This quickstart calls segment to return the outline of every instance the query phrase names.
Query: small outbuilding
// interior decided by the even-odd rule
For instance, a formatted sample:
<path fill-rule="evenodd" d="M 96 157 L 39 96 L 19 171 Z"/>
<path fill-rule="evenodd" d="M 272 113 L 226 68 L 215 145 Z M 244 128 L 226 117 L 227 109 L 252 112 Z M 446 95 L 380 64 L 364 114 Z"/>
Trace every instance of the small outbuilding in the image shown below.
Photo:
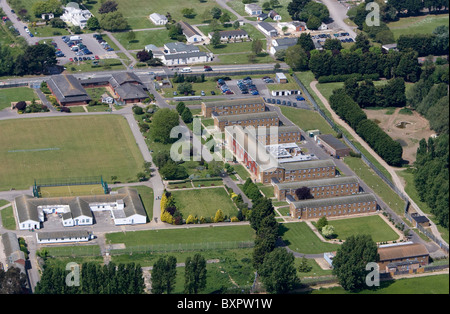
<path fill-rule="evenodd" d="M 277 83 L 283 83 L 283 84 L 288 82 L 287 79 L 286 75 L 284 73 L 280 72 L 278 73 L 276 73 L 275 79 Z"/>
<path fill-rule="evenodd" d="M 348 156 L 350 152 L 350 148 L 341 141 L 330 134 L 322 134 L 324 135 L 319 135 L 315 136 L 316 142 L 320 145 L 322 145 L 325 150 L 331 155 L 336 157 L 336 158 Z"/>

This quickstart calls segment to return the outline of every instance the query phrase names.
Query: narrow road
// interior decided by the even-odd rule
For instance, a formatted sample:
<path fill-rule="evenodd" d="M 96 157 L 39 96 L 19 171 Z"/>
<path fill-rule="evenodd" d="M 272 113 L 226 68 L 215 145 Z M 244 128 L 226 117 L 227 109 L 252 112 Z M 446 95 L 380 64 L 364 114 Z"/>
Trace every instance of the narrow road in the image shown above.
<path fill-rule="evenodd" d="M 331 19 L 333 19 L 333 23 L 340 28 L 349 33 L 350 37 L 354 38 L 355 40 L 356 36 L 355 28 L 347 24 L 344 20 L 348 18 L 347 13 L 347 8 L 341 4 L 336 0 L 319 0 L 328 8 L 330 15 Z"/>

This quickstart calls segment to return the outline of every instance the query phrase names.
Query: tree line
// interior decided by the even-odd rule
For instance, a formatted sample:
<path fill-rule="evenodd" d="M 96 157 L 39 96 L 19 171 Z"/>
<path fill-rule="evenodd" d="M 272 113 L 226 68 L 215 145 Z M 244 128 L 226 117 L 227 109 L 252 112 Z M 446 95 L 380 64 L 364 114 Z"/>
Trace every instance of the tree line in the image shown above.
<path fill-rule="evenodd" d="M 296 45 L 289 47 L 285 52 L 283 57 L 286 63 L 295 71 L 304 71 L 311 70 L 317 80 L 323 77 L 333 78 L 339 81 L 347 75 L 357 75 L 361 77 L 372 76 L 379 78 L 388 78 L 401 77 L 407 82 L 416 82 L 419 78 L 421 70 L 418 61 L 418 54 L 415 50 L 409 49 L 402 51 L 390 51 L 386 53 L 379 47 L 372 46 L 368 38 L 363 32 L 357 35 L 354 45 L 349 48 L 345 48 L 331 40 L 329 45 L 326 45 L 330 49 L 316 50 L 310 34 L 302 34 L 299 38 Z"/>
<path fill-rule="evenodd" d="M 395 166 L 400 166 L 402 163 L 402 155 L 403 151 L 400 143 L 396 142 L 387 134 L 374 122 L 368 119 L 366 115 L 359 105 L 347 93 L 344 88 L 333 90 L 333 93 L 330 97 L 330 106 L 341 118 L 349 124 L 362 139 L 366 141 L 373 150 L 390 165 Z"/>
<path fill-rule="evenodd" d="M 80 265 L 79 282 L 74 281 L 75 285 L 68 285 L 66 280 L 69 273 L 61 267 L 55 266 L 45 267 L 42 276 L 35 289 L 35 294 L 142 294 L 144 291 L 144 280 L 140 264 L 130 263 L 121 263 L 117 265 L 112 262 L 106 265 L 100 265 L 93 262 L 87 262 Z"/>
<path fill-rule="evenodd" d="M 405 86 L 404 78 L 394 78 L 388 81 L 385 85 L 375 86 L 372 80 L 365 80 L 359 83 L 356 78 L 350 78 L 344 82 L 344 90 L 361 108 L 374 107 L 403 107 L 406 105 Z"/>
<path fill-rule="evenodd" d="M 57 65 L 57 61 L 54 47 L 46 44 L 40 44 L 36 45 L 24 46 L 23 49 L 19 49 L 4 45 L 0 45 L 0 76 L 9 76 L 16 75 L 14 76 L 32 75 L 45 74 L 49 67 Z"/>
<path fill-rule="evenodd" d="M 437 64 L 428 57 L 423 66 L 423 71 L 419 81 L 412 86 L 406 94 L 408 105 L 426 118 L 427 118 L 430 124 L 430 128 L 436 131 L 437 137 L 435 138 L 422 139 L 419 144 L 413 170 L 414 180 L 414 185 L 421 201 L 425 202 L 430 209 L 432 214 L 436 216 L 437 222 L 439 224 L 447 229 L 449 228 L 449 209 L 448 207 L 449 197 L 449 97 L 448 91 L 449 85 L 449 69 L 448 64 Z"/>
<path fill-rule="evenodd" d="M 448 229 L 449 227 L 449 139 L 448 133 L 441 135 L 434 139 L 430 137 L 428 140 L 422 139 L 419 143 L 416 160 L 414 164 L 415 168 L 414 172 L 414 183 L 421 201 L 425 202 L 431 210 L 431 213 L 437 218 L 437 223 Z"/>

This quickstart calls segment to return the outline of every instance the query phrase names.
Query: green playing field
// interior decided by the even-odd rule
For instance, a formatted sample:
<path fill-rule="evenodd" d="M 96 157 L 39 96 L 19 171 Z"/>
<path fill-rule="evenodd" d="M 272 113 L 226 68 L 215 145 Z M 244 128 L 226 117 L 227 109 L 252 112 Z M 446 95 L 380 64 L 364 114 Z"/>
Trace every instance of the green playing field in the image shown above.
<path fill-rule="evenodd" d="M 116 181 L 125 182 L 138 180 L 136 174 L 142 170 L 143 158 L 126 120 L 122 116 L 109 115 L 105 116 L 76 116 L 10 120 L 0 121 L 0 190 L 19 189 L 26 189 L 33 185 L 34 179 L 68 178 L 94 176 L 103 176 L 104 180 L 110 181 L 111 176 L 117 176 Z"/>

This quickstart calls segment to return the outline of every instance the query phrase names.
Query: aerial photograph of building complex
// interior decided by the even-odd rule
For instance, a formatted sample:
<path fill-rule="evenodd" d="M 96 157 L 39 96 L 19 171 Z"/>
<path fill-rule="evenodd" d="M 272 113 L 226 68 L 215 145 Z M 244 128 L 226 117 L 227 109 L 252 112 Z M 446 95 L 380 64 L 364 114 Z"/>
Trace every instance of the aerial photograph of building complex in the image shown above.
<path fill-rule="evenodd" d="M 449 0 L 408 1 L 391 0 L 0 0 L 0 294 L 121 295 L 165 295 L 168 308 L 198 311 L 244 310 L 273 311 L 299 303 L 298 295 L 373 294 L 449 294 Z"/>

